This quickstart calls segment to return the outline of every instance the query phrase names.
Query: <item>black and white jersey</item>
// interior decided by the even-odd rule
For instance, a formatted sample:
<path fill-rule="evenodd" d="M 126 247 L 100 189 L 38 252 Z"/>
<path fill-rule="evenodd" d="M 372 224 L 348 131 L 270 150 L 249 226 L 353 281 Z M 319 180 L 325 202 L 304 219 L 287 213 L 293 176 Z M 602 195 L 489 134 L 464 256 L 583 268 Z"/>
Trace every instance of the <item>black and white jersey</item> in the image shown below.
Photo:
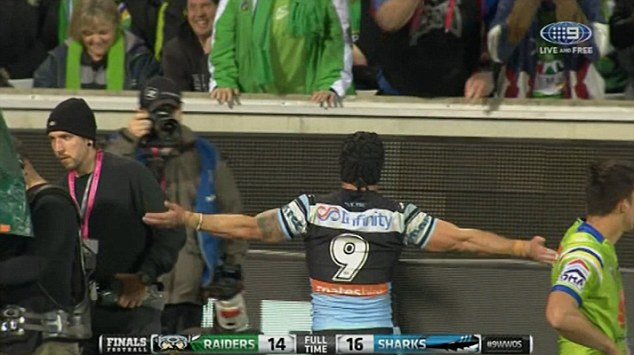
<path fill-rule="evenodd" d="M 342 189 L 326 195 L 302 195 L 280 209 L 280 217 L 283 228 L 288 238 L 304 237 L 310 277 L 315 280 L 331 283 L 358 284 L 380 284 L 390 282 L 394 268 L 404 245 L 412 245 L 423 248 L 429 240 L 436 222 L 435 218 L 423 212 L 413 204 L 399 203 L 383 197 L 379 193 L 370 191 L 361 192 Z"/>

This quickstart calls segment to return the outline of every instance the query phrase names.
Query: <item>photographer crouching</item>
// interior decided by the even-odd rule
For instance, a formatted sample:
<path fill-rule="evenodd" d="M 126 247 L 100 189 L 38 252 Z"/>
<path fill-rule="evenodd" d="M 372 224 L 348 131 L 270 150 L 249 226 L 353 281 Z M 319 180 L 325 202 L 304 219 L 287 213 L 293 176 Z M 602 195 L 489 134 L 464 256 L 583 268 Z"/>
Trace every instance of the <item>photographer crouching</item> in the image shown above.
<path fill-rule="evenodd" d="M 206 140 L 196 136 L 188 126 L 183 126 L 181 92 L 172 80 L 164 77 L 156 77 L 148 81 L 139 98 L 140 108 L 131 118 L 127 126 L 113 136 L 107 150 L 113 153 L 133 157 L 143 163 L 152 171 L 164 190 L 168 199 L 201 213 L 239 213 L 242 209 L 241 199 L 232 171 L 214 146 Z M 247 250 L 247 243 L 243 241 L 231 241 L 209 236 L 204 232 L 194 229 L 188 229 L 186 243 L 180 251 L 176 265 L 171 272 L 163 276 L 166 305 L 162 317 L 162 334 L 179 334 L 187 329 L 201 327 L 203 306 L 209 298 L 214 298 L 214 326 L 218 332 L 247 330 L 248 320 L 242 294 L 242 275 L 240 266 Z"/>

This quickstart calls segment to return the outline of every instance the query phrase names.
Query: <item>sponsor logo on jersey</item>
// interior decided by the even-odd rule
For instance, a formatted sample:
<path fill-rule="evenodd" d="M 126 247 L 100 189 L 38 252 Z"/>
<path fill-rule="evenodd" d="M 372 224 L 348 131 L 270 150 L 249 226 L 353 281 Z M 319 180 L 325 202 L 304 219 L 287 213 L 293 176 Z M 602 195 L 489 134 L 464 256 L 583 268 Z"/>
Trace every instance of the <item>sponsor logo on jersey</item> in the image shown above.
<path fill-rule="evenodd" d="M 566 264 L 561 273 L 559 279 L 560 282 L 566 283 L 574 287 L 578 291 L 582 290 L 589 276 L 590 271 L 588 267 L 584 261 L 580 259 L 574 259 Z"/>
<path fill-rule="evenodd" d="M 381 209 L 371 209 L 361 212 L 351 212 L 341 207 L 337 206 L 322 204 L 318 204 L 314 207 L 316 210 L 316 217 L 315 224 L 326 227 L 359 231 L 378 232 L 401 231 L 400 223 L 395 223 L 394 218 L 397 212 Z"/>
<path fill-rule="evenodd" d="M 314 279 L 311 278 L 311 287 L 314 292 L 318 293 L 339 295 L 356 296 L 374 296 L 389 294 L 389 287 L 387 283 L 373 284 L 348 284 L 332 283 Z"/>

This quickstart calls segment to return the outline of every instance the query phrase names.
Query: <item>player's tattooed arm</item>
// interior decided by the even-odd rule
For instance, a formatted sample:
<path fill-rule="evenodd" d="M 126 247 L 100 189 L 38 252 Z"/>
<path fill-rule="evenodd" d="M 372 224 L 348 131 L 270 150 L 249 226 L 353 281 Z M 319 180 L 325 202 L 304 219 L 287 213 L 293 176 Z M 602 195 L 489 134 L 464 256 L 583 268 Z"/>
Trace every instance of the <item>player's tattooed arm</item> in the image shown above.
<path fill-rule="evenodd" d="M 278 217 L 278 209 L 272 209 L 266 211 L 259 214 L 255 217 L 257 222 L 259 234 L 262 241 L 272 243 L 284 241 L 286 238 L 281 226 L 280 221 Z"/>

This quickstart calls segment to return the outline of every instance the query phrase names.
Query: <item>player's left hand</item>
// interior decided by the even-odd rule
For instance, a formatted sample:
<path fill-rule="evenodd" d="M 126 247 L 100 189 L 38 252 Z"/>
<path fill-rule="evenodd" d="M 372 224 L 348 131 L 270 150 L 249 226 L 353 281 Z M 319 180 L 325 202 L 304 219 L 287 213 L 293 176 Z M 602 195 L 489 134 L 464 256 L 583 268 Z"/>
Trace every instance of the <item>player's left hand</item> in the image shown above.
<path fill-rule="evenodd" d="M 341 100 L 339 96 L 335 92 L 328 90 L 320 90 L 322 91 L 317 91 L 313 93 L 311 97 L 311 101 L 314 102 L 319 103 L 321 107 L 334 107 L 341 106 Z"/>
<path fill-rule="evenodd" d="M 166 201 L 165 205 L 169 210 L 165 212 L 160 212 L 146 213 L 142 218 L 144 222 L 149 225 L 161 228 L 171 228 L 183 225 L 185 225 L 187 216 L 190 212 L 186 210 L 178 204 Z"/>
<path fill-rule="evenodd" d="M 527 249 L 525 254 L 531 259 L 543 263 L 549 264 L 553 264 L 558 256 L 556 251 L 545 246 L 545 238 L 539 236 L 535 236 L 529 241 L 525 245 Z"/>

